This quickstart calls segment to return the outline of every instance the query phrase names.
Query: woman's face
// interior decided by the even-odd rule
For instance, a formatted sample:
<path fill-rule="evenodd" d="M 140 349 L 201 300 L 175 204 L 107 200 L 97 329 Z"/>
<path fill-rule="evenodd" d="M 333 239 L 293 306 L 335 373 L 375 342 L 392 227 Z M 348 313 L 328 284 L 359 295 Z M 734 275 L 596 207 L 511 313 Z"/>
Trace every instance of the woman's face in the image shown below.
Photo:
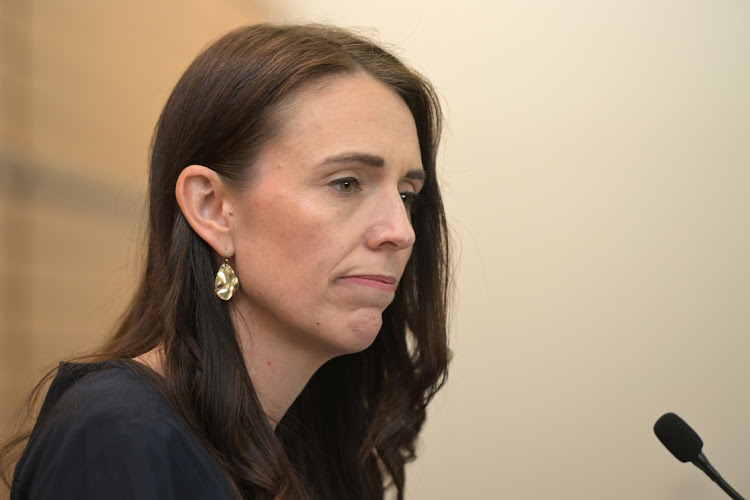
<path fill-rule="evenodd" d="M 234 231 L 234 266 L 240 280 L 241 292 L 233 298 L 252 335 L 258 332 L 327 357 L 362 350 L 371 344 L 382 325 L 382 312 L 389 305 L 410 256 L 415 237 L 410 220 L 409 203 L 423 186 L 424 173 L 415 123 L 407 106 L 394 91 L 367 75 L 340 76 L 299 94 L 283 114 L 282 131 L 262 150 L 256 162 L 251 181 L 239 198 Z"/>

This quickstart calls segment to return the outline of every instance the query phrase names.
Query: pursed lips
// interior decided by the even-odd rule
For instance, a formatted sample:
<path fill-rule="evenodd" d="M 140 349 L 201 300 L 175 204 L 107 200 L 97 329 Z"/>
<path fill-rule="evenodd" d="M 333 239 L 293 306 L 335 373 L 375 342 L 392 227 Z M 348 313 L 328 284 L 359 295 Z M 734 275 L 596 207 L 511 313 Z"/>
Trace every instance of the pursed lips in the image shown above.
<path fill-rule="evenodd" d="M 379 275 L 353 275 L 340 278 L 343 281 L 370 287 L 379 290 L 390 292 L 395 292 L 397 284 L 397 280 L 391 276 Z"/>

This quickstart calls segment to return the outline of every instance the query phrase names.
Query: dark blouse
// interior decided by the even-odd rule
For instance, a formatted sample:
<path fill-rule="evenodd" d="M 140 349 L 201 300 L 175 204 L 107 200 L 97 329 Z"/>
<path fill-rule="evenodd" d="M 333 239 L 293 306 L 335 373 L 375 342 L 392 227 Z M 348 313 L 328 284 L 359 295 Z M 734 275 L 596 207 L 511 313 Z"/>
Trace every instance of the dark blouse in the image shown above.
<path fill-rule="evenodd" d="M 228 485 L 216 463 L 169 407 L 154 385 L 121 363 L 113 361 L 88 364 L 63 363 L 51 385 L 28 443 L 16 467 L 11 492 L 11 500 L 60 498 L 65 499 L 231 499 Z"/>

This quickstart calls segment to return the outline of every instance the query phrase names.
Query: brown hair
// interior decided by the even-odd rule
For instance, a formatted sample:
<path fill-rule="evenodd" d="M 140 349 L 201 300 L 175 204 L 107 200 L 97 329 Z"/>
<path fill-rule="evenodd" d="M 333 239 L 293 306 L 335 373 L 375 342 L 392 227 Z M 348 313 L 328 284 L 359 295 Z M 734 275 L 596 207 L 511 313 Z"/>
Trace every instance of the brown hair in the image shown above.
<path fill-rule="evenodd" d="M 165 348 L 164 393 L 172 406 L 216 459 L 237 496 L 260 498 L 382 498 L 388 478 L 403 499 L 405 463 L 415 457 L 415 441 L 425 419 L 425 407 L 446 379 L 448 358 L 446 325 L 449 261 L 445 215 L 434 170 L 442 119 L 438 102 L 430 83 L 372 42 L 341 29 L 325 26 L 254 25 L 231 31 L 202 52 L 180 78 L 160 117 L 153 137 L 150 169 L 148 250 L 145 270 L 135 297 L 114 336 L 97 355 L 97 359 L 130 359 L 163 344 Z M 364 351 L 332 359 L 317 371 L 273 432 L 254 393 L 230 318 L 229 304 L 215 299 L 212 286 L 217 256 L 187 223 L 176 203 L 174 188 L 179 173 L 190 164 L 202 164 L 218 172 L 230 186 L 239 187 L 252 180 L 252 165 L 258 152 L 277 132 L 284 116 L 281 107 L 306 84 L 322 78 L 364 72 L 395 90 L 408 106 L 416 123 L 426 181 L 411 217 L 417 240 L 394 301 L 383 313 L 383 326 L 374 343 Z M 170 280 L 149 278 L 167 274 Z"/>

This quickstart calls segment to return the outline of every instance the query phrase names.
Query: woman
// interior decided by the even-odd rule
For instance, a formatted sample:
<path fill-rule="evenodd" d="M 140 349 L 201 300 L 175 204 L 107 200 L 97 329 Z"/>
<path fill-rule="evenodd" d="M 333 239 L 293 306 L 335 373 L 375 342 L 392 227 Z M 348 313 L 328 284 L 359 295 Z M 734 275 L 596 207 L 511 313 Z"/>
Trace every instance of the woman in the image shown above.
<path fill-rule="evenodd" d="M 445 217 L 434 169 L 441 122 L 438 102 L 429 83 L 371 42 L 332 27 L 257 25 L 232 31 L 200 54 L 179 81 L 162 112 L 153 139 L 150 171 L 148 255 L 140 286 L 114 337 L 87 363 L 62 363 L 13 476 L 11 498 L 290 498 L 359 499 L 382 498 L 389 484 L 404 498 L 404 463 L 414 458 L 415 440 L 425 419 L 425 407 L 444 382 L 447 368 L 446 321 L 448 258 Z"/>

